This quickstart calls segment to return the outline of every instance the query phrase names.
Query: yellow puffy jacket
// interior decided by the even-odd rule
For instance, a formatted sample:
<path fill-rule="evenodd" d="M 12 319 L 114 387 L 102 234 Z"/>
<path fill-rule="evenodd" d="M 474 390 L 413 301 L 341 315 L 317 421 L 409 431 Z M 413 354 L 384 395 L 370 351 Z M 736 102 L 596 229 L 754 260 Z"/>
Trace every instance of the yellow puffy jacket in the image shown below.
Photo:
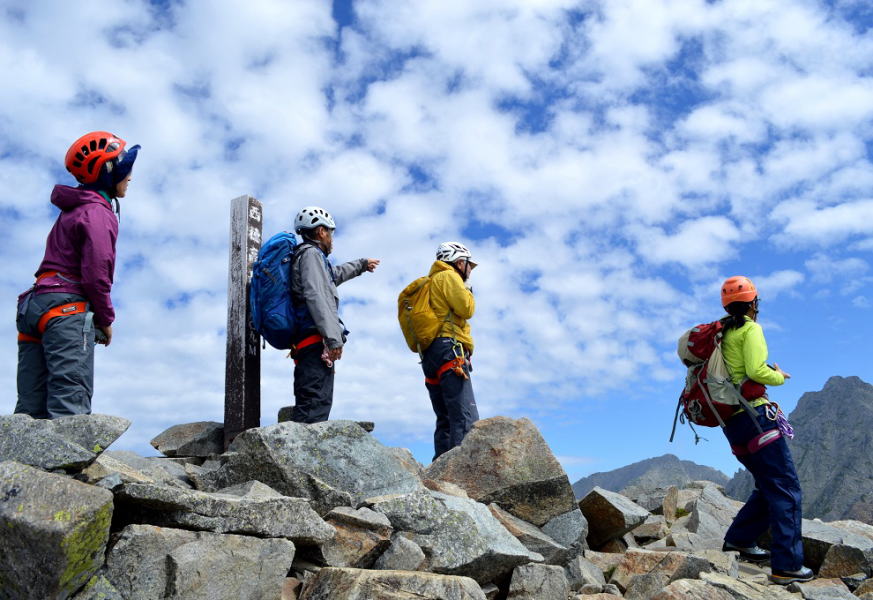
<path fill-rule="evenodd" d="M 444 337 L 455 338 L 464 345 L 468 352 L 472 353 L 474 346 L 469 324 L 467 320 L 473 317 L 475 306 L 475 302 L 472 292 L 467 290 L 461 277 L 450 264 L 438 260 L 433 263 L 429 273 L 431 281 L 430 288 L 430 302 L 436 316 L 443 324 L 437 337 Z M 451 311 L 452 317 L 448 317 Z"/>

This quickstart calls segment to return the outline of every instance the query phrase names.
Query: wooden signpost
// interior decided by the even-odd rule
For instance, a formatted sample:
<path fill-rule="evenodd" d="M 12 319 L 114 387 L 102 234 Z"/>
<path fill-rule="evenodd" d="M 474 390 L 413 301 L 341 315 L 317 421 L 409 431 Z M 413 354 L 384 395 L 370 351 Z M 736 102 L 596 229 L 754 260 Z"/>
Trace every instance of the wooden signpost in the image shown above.
<path fill-rule="evenodd" d="M 251 196 L 245 195 L 232 200 L 231 215 L 226 362 L 225 387 L 224 436 L 225 449 L 240 431 L 260 426 L 260 341 L 251 324 L 248 290 L 254 264 L 261 246 L 263 214 L 260 202 Z"/>

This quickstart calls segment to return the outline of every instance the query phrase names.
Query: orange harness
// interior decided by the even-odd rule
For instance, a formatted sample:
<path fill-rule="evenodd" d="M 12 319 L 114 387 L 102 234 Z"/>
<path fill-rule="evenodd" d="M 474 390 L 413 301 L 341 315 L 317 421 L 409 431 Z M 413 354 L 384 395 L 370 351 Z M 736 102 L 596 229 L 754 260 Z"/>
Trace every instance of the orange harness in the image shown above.
<path fill-rule="evenodd" d="M 18 333 L 18 342 L 41 343 L 41 336 L 45 331 L 50 320 L 59 317 L 69 316 L 86 312 L 88 307 L 86 302 L 74 302 L 52 307 L 41 316 L 36 329 L 40 332 L 40 337 L 30 335 L 22 333 Z M 37 281 L 61 274 L 57 271 L 49 271 L 41 274 L 37 277 Z"/>
<path fill-rule="evenodd" d="M 455 356 L 455 357 L 441 366 L 438 370 L 434 378 L 429 378 L 425 377 L 425 383 L 431 385 L 439 385 L 443 374 L 450 370 L 454 372 L 457 375 L 465 379 L 469 379 L 469 377 L 463 368 L 466 360 L 463 356 Z"/>
<path fill-rule="evenodd" d="M 300 350 L 304 348 L 322 341 L 323 337 L 318 334 L 314 334 L 301 340 L 298 344 L 294 345 L 289 353 L 289 357 L 292 357 L 297 354 Z M 294 358 L 294 364 L 296 365 L 298 362 L 296 358 Z"/>

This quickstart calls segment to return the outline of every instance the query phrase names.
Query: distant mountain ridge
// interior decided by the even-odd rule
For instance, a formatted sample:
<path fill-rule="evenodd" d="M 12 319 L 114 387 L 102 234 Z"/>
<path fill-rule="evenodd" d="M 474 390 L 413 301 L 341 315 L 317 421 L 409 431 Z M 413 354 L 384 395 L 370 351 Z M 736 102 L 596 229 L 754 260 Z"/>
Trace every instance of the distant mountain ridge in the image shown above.
<path fill-rule="evenodd" d="M 833 376 L 829 379 L 821 391 L 805 393 L 799 400 L 796 409 L 788 416 L 797 436 L 789 442 L 803 491 L 803 510 L 805 518 L 820 518 L 824 520 L 853 519 L 873 524 L 873 386 L 856 377 Z M 726 487 L 726 492 L 736 499 L 745 500 L 754 488 L 753 478 L 746 470 L 740 470 Z"/>
<path fill-rule="evenodd" d="M 673 485 L 681 487 L 692 481 L 701 480 L 712 481 L 721 485 L 726 485 L 730 479 L 723 473 L 713 468 L 682 460 L 671 454 L 640 461 L 612 471 L 595 473 L 579 480 L 571 486 L 577 498 L 583 497 L 596 486 L 612 491 L 625 493 L 640 490 L 650 490 Z"/>

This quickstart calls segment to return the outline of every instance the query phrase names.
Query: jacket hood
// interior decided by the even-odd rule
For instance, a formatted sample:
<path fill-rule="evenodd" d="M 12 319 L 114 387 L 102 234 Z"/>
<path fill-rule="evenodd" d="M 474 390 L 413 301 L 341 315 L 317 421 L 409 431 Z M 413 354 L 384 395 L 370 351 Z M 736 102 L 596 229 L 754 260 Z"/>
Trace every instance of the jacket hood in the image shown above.
<path fill-rule="evenodd" d="M 443 271 L 451 271 L 456 272 L 453 266 L 447 263 L 440 260 L 436 260 L 432 265 L 428 276 L 433 276 L 437 273 Z"/>
<path fill-rule="evenodd" d="M 79 206 L 92 203 L 101 204 L 111 210 L 111 208 L 106 200 L 96 191 L 62 185 L 56 185 L 53 190 L 51 196 L 51 203 L 58 207 L 63 211 L 68 211 Z"/>

